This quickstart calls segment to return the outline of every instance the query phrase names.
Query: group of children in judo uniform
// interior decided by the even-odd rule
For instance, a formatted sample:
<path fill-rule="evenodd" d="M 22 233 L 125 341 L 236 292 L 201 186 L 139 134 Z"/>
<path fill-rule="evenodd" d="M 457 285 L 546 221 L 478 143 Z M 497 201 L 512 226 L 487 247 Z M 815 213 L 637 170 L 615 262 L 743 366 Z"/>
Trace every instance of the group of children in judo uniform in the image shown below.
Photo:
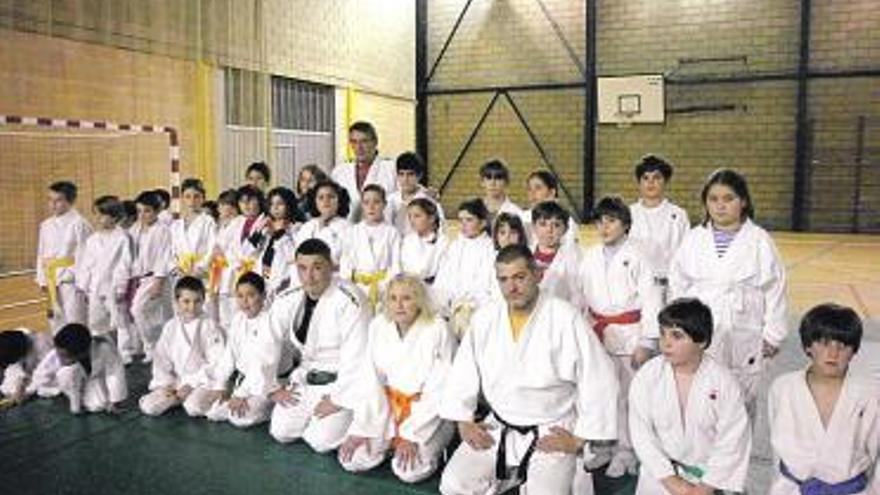
<path fill-rule="evenodd" d="M 68 397 L 71 411 L 116 411 L 127 396 L 125 365 L 141 353 L 154 369 L 148 392 L 138 400 L 143 413 L 157 416 L 179 405 L 191 416 L 247 427 L 268 422 L 271 436 L 282 443 L 302 440 L 319 452 L 335 451 L 344 470 L 369 471 L 391 456 L 393 473 L 406 482 L 422 481 L 437 470 L 456 431 L 462 442 L 445 465 L 440 487 L 443 493 L 498 493 L 519 485 L 524 493 L 590 493 L 588 472 L 603 469 L 608 475 L 639 474 L 637 494 L 743 492 L 749 460 L 758 381 L 786 335 L 785 269 L 771 237 L 754 222 L 754 207 L 744 177 L 729 169 L 714 172 L 700 195 L 707 215 L 692 229 L 685 211 L 664 197 L 673 168 L 661 158 L 647 155 L 635 168 L 641 199 L 630 207 L 614 196 L 601 199 L 593 212 L 600 243 L 583 249 L 577 242 L 572 217 L 557 200 L 558 184 L 552 173 L 537 170 L 527 180 L 531 209 L 519 209 L 506 194 L 510 173 L 497 159 L 480 168 L 486 197 L 463 202 L 458 210 L 459 234 L 451 240 L 435 193 L 418 184 L 426 169 L 416 154 L 405 153 L 395 162 L 379 159 L 373 126 L 358 122 L 349 133 L 358 159 L 294 191 L 279 186 L 265 196 L 260 188 L 270 178 L 264 165 L 247 171 L 252 184 L 219 195 L 216 218 L 204 210 L 205 190 L 197 178 L 183 181 L 180 217 L 168 218 L 166 197 L 153 190 L 137 196 L 137 223 L 124 230 L 119 199 L 108 195 L 95 201 L 95 230 L 73 207 L 77 189 L 69 181 L 52 184 L 49 195 L 53 215 L 41 224 L 36 279 L 47 295 L 52 336 L 18 329 L 0 333 L 3 405 L 12 407 L 31 395 Z M 769 403 L 774 465 L 773 494 L 880 494 L 877 466 L 880 443 L 880 388 L 847 368 L 862 339 L 861 322 L 852 310 L 827 303 L 811 310 L 800 323 L 801 344 L 812 361 L 806 369 L 779 377 L 770 389 Z"/>

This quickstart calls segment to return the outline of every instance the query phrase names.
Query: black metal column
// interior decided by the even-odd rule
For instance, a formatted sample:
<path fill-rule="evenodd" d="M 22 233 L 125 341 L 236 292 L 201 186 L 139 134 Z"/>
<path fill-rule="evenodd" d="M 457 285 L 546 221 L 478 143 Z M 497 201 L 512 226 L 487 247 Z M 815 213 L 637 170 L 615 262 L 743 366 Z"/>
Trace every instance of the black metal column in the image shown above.
<path fill-rule="evenodd" d="M 594 187 L 596 156 L 597 125 L 598 121 L 597 94 L 596 44 L 597 36 L 597 0 L 586 0 L 586 30 L 585 91 L 583 165 L 583 203 L 582 218 L 588 219 L 594 202 Z"/>
<path fill-rule="evenodd" d="M 808 152 L 808 91 L 810 48 L 811 10 L 811 0 L 801 0 L 799 61 L 797 71 L 796 129 L 794 175 L 794 185 L 791 222 L 793 231 L 803 231 L 807 229 L 806 193 L 807 184 Z"/>
<path fill-rule="evenodd" d="M 427 0 L 416 0 L 416 62 L 415 74 L 416 80 L 416 119 L 415 123 L 416 141 L 416 151 L 427 164 L 428 156 L 428 116 L 427 107 L 428 103 L 427 88 L 427 37 L 428 23 Z M 422 182 L 427 184 L 430 165 Z"/>

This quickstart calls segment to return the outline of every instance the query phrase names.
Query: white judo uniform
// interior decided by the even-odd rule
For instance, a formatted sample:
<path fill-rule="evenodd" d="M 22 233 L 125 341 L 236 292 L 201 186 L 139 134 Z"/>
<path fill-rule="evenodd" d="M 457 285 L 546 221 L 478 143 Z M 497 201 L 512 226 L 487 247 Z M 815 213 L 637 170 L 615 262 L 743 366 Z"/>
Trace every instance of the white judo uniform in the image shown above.
<path fill-rule="evenodd" d="M 7 397 L 13 396 L 21 392 L 26 392 L 32 377 L 37 367 L 43 359 L 52 349 L 51 336 L 44 332 L 36 332 L 23 328 L 17 328 L 12 330 L 22 332 L 30 342 L 25 357 L 19 361 L 8 366 L 3 370 L 0 382 L 0 396 Z"/>
<path fill-rule="evenodd" d="M 413 231 L 403 237 L 401 244 L 401 252 L 400 256 L 401 272 L 417 277 L 429 284 L 433 284 L 440 269 L 440 263 L 449 245 L 449 240 L 441 231 L 422 238 Z"/>
<path fill-rule="evenodd" d="M 569 217 L 566 233 L 562 236 L 562 245 L 573 245 L 578 243 L 578 237 L 579 227 L 574 217 Z M 533 223 L 532 210 L 523 210 L 521 217 L 523 221 L 529 241 L 529 246 L 534 250 L 536 243 L 536 237 L 534 233 L 534 227 Z"/>
<path fill-rule="evenodd" d="M 783 262 L 771 237 L 765 230 L 748 220 L 741 227 L 723 257 L 718 258 L 711 226 L 699 225 L 688 233 L 672 260 L 669 274 L 671 298 L 696 297 L 711 308 L 714 322 L 713 342 L 708 351 L 720 363 L 730 369 L 744 388 L 744 393 L 750 414 L 754 414 L 754 403 L 760 378 L 765 365 L 762 350 L 762 340 L 778 347 L 787 334 L 786 274 Z"/>
<path fill-rule="evenodd" d="M 625 239 L 613 254 L 607 253 L 608 247 L 602 244 L 595 245 L 585 251 L 576 279 L 580 289 L 579 299 L 583 307 L 583 313 L 614 361 L 620 385 L 618 400 L 619 447 L 631 449 L 626 421 L 628 389 L 634 373 L 631 363 L 631 357 L 637 347 L 655 348 L 659 334 L 657 315 L 660 309 L 661 291 L 653 282 L 653 273 L 638 243 L 631 239 Z"/>
<path fill-rule="evenodd" d="M 100 412 L 108 410 L 110 406 L 126 399 L 128 393 L 124 365 L 114 342 L 104 337 L 94 337 L 90 349 L 91 370 L 90 374 L 79 362 L 64 366 L 54 349 L 47 354 L 35 370 L 31 383 L 28 387 L 28 391 L 37 393 L 40 397 L 49 397 L 63 393 L 68 399 L 71 413 L 79 414 L 84 407 L 87 412 Z"/>
<path fill-rule="evenodd" d="M 202 212 L 193 217 L 188 225 L 183 217 L 179 218 L 172 223 L 171 230 L 172 262 L 178 276 L 191 275 L 202 277 L 206 272 L 210 262 L 210 255 L 215 244 L 216 224 L 209 214 Z"/>
<path fill-rule="evenodd" d="M 233 316 L 237 309 L 236 305 L 234 285 L 236 269 L 233 263 L 240 240 L 240 235 L 244 216 L 236 216 L 218 227 L 215 237 L 215 243 L 212 249 L 207 288 L 208 295 L 216 301 L 216 321 L 223 332 L 227 332 L 231 324 Z"/>
<path fill-rule="evenodd" d="M 211 406 L 206 415 L 210 421 L 228 421 L 235 426 L 245 428 L 265 422 L 269 419 L 273 403 L 268 395 L 280 387 L 279 374 L 286 372 L 289 368 L 289 356 L 285 356 L 283 343 L 281 336 L 273 325 L 268 311 L 264 309 L 261 313 L 252 318 L 240 311 L 235 314 L 227 334 L 226 347 L 215 369 L 211 390 L 226 390 L 228 381 L 233 378 L 231 398 L 246 400 L 248 408 L 244 415 L 238 416 L 229 411 L 228 400 L 218 400 Z"/>
<path fill-rule="evenodd" d="M 432 288 L 440 313 L 453 319 L 453 330 L 460 335 L 470 326 L 469 321 L 473 311 L 497 297 L 499 293 L 494 266 L 496 254 L 492 240 L 485 232 L 474 238 L 468 238 L 460 235 L 449 246 L 439 263 L 439 268 Z"/>
<path fill-rule="evenodd" d="M 363 471 L 380 465 L 394 446 L 395 437 L 418 444 L 420 460 L 414 469 L 406 469 L 396 460 L 392 462 L 392 471 L 403 481 L 412 483 L 427 479 L 437 468 L 444 449 L 454 433 L 454 425 L 440 418 L 439 410 L 442 391 L 454 356 L 456 341 L 444 320 L 439 317 L 427 321 L 417 320 L 404 336 L 400 336 L 396 324 L 380 313 L 369 324 L 369 340 L 363 376 L 364 398 L 354 410 L 354 420 L 347 434 L 371 438 L 371 453 L 363 447 L 357 450 L 349 462 L 340 461 L 347 471 Z"/>
<path fill-rule="evenodd" d="M 150 391 L 139 399 L 140 410 L 145 414 L 153 416 L 161 415 L 169 409 L 181 404 L 189 416 L 205 416 L 212 405 L 211 396 L 211 387 L 214 383 L 214 370 L 225 352 L 225 343 L 223 335 L 211 319 L 202 316 L 185 323 L 178 317 L 169 320 L 162 330 L 153 355 L 152 378 L 148 387 Z M 193 390 L 183 401 L 168 392 L 177 390 L 184 386 L 188 386 Z"/>
<path fill-rule="evenodd" d="M 402 237 L 412 232 L 409 222 L 407 209 L 409 204 L 413 199 L 422 198 L 429 200 L 437 207 L 439 227 L 438 230 L 442 230 L 445 222 L 445 215 L 441 204 L 427 192 L 426 188 L 420 185 L 412 197 L 406 200 L 402 196 L 402 192 L 398 190 L 387 195 L 387 205 L 384 213 L 386 222 L 395 227 Z"/>
<path fill-rule="evenodd" d="M 381 223 L 377 225 L 370 225 L 362 221 L 349 229 L 343 243 L 343 247 L 340 261 L 339 276 L 344 279 L 353 281 L 367 297 L 373 307 L 376 307 L 388 281 L 400 272 L 400 235 L 396 228 L 387 223 Z"/>
<path fill-rule="evenodd" d="M 849 371 L 827 426 L 822 423 L 806 378 L 807 368 L 785 374 L 777 378 L 770 388 L 768 398 L 770 430 L 775 476 L 769 491 L 769 495 L 819 495 L 823 493 L 817 486 L 810 491 L 809 484 L 815 485 L 817 479 L 830 485 L 850 481 L 853 489 L 834 493 L 880 495 L 880 474 L 878 464 L 880 457 L 880 384 L 874 383 L 866 376 Z M 864 488 L 859 489 L 859 483 L 853 480 L 864 473 Z M 783 462 L 790 476 L 783 475 L 781 471 Z M 805 484 L 800 488 L 792 477 Z"/>
<path fill-rule="evenodd" d="M 325 452 L 335 449 L 340 445 L 351 423 L 353 409 L 360 403 L 363 392 L 360 379 L 367 343 L 367 327 L 371 314 L 369 306 L 357 288 L 349 284 L 334 280 L 316 302 L 307 327 L 301 328 L 306 310 L 306 293 L 300 288 L 291 289 L 277 296 L 272 308 L 273 323 L 298 348 L 298 365 L 290 376 L 289 385 L 298 396 L 297 404 L 290 405 L 278 404 L 273 411 L 269 432 L 278 442 L 287 443 L 301 438 L 316 451 Z M 342 410 L 322 418 L 314 417 L 313 410 L 325 395 Z M 297 337 L 297 330 L 305 334 L 304 342 Z"/>
<path fill-rule="evenodd" d="M 95 231 L 88 239 L 77 266 L 77 275 L 76 282 L 79 288 L 88 298 L 88 327 L 93 335 L 103 335 L 114 332 L 121 328 L 125 331 L 129 328 L 128 307 L 125 297 L 132 272 L 133 260 L 133 243 L 127 232 L 117 225 L 114 229 Z"/>
<path fill-rule="evenodd" d="M 664 199 L 658 206 L 651 208 L 645 206 L 639 201 L 630 205 L 632 223 L 629 234 L 630 238 L 639 241 L 654 272 L 655 280 L 660 285 L 665 286 L 667 282 L 668 268 L 671 258 L 677 250 L 691 226 L 686 211 L 668 200 Z"/>
<path fill-rule="evenodd" d="M 492 215 L 493 220 L 502 213 L 507 213 L 516 216 L 520 218 L 525 222 L 525 211 L 515 203 L 508 197 L 506 197 L 499 207 L 497 211 Z"/>
<path fill-rule="evenodd" d="M 577 277 L 580 266 L 581 250 L 577 245 L 563 240 L 549 266 L 543 268 L 540 287 L 545 293 L 549 293 L 576 305 L 579 298 Z"/>
<path fill-rule="evenodd" d="M 339 266 L 345 239 L 352 225 L 345 219 L 340 217 L 335 217 L 326 224 L 318 218 L 314 218 L 302 225 L 297 234 L 296 239 L 296 247 L 306 240 L 316 238 L 323 241 L 330 247 L 332 260 L 335 266 Z"/>
<path fill-rule="evenodd" d="M 301 224 L 291 224 L 281 233 L 277 234 L 271 242 L 267 240 L 261 256 L 266 282 L 267 297 L 270 301 L 274 299 L 275 295 L 287 287 L 294 287 L 299 285 L 298 276 L 295 266 L 296 237 Z M 268 255 L 271 249 L 271 256 Z M 266 271 L 268 265 L 268 273 Z"/>
<path fill-rule="evenodd" d="M 147 356 L 151 356 L 153 348 L 159 337 L 163 324 L 173 316 L 172 300 L 173 288 L 169 279 L 171 263 L 171 231 L 163 224 L 157 221 L 153 225 L 145 227 L 140 223 L 135 223 L 128 232 L 134 243 L 134 258 L 130 287 L 133 291 L 130 304 L 130 311 L 133 321 L 133 332 L 129 335 L 119 334 L 119 347 L 124 359 L 137 351 L 142 347 Z M 151 294 L 157 286 L 161 287 L 160 292 L 155 295 Z"/>
<path fill-rule="evenodd" d="M 706 354 L 692 379 L 685 407 L 681 407 L 673 368 L 662 355 L 651 359 L 636 374 L 631 384 L 629 398 L 629 420 L 632 442 L 641 464 L 636 495 L 668 495 L 660 480 L 670 476 L 677 475 L 692 483 L 703 483 L 721 490 L 740 492 L 744 489 L 751 447 L 751 431 L 740 387 L 730 372 Z"/>
<path fill-rule="evenodd" d="M 497 460 L 502 459 L 502 467 L 513 480 L 520 474 L 509 473 L 512 466 L 522 467 L 537 437 L 547 435 L 550 427 L 561 426 L 581 438 L 589 440 L 610 440 L 616 437 L 616 408 L 617 382 L 612 363 L 599 342 L 586 326 L 576 308 L 567 302 L 549 295 L 541 294 L 517 342 L 513 340 L 506 300 L 497 300 L 477 310 L 473 317 L 473 328 L 464 335 L 445 386 L 440 406 L 440 417 L 453 421 L 473 421 L 481 393 L 493 411 L 485 420 L 495 444 L 487 450 L 475 450 L 466 443 L 460 445 L 445 467 L 439 490 L 445 494 L 483 494 L 498 493 L 509 487 L 511 480 L 503 482 L 496 478 Z M 562 453 L 546 453 L 534 450 L 528 463 L 525 490 L 530 494 L 569 494 L 576 467 L 576 456 Z M 521 433 L 501 422 L 527 429 Z M 506 442 L 499 443 L 506 432 Z"/>
<path fill-rule="evenodd" d="M 880 342 L 862 340 L 859 351 L 850 363 L 850 369 L 866 376 L 880 387 Z"/>
<path fill-rule="evenodd" d="M 38 285 L 47 289 L 53 314 L 49 325 L 54 332 L 67 323 L 86 323 L 87 319 L 85 295 L 78 291 L 75 282 L 76 264 L 88 238 L 92 232 L 92 228 L 80 213 L 74 208 L 62 215 L 49 217 L 40 224 L 38 243 L 35 280 Z"/>
<path fill-rule="evenodd" d="M 355 162 L 345 162 L 334 167 L 331 173 L 331 179 L 346 189 L 351 201 L 348 220 L 354 223 L 360 220 L 361 212 L 361 194 L 357 187 L 356 166 Z M 361 187 L 371 184 L 380 185 L 385 191 L 387 197 L 397 190 L 396 169 L 395 161 L 379 157 L 377 152 Z"/>

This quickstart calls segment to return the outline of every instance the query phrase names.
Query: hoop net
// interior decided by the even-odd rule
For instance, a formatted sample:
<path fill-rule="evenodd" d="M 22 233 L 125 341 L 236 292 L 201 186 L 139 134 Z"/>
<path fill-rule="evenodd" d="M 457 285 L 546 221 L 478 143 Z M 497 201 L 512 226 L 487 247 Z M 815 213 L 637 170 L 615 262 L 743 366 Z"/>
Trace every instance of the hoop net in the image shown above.
<path fill-rule="evenodd" d="M 47 188 L 53 181 L 70 180 L 78 185 L 77 209 L 91 221 L 93 217 L 91 206 L 95 198 L 108 194 L 118 195 L 123 199 L 131 199 L 141 190 L 161 187 L 168 188 L 168 138 L 164 135 L 101 130 L 36 128 L 13 125 L 0 125 L 0 171 L 3 179 L 0 188 L 0 229 L 6 234 L 0 237 L 0 276 L 33 269 L 35 264 L 39 223 L 49 215 L 47 203 Z"/>

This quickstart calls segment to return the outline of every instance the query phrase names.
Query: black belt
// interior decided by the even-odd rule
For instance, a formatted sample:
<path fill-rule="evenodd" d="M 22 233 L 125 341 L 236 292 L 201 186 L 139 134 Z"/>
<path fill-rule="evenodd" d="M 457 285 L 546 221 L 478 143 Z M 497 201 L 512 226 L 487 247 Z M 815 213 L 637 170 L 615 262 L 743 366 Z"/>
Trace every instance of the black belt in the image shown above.
<path fill-rule="evenodd" d="M 339 376 L 336 372 L 332 372 L 316 370 L 309 370 L 306 375 L 306 383 L 309 385 L 326 385 L 335 382 Z"/>
<path fill-rule="evenodd" d="M 430 276 L 432 277 L 427 277 L 422 280 L 426 283 L 426 284 L 431 285 L 434 283 L 436 277 L 434 276 Z"/>
<path fill-rule="evenodd" d="M 654 277 L 654 282 L 656 285 L 665 287 L 669 285 L 669 281 L 668 277 Z"/>
<path fill-rule="evenodd" d="M 516 425 L 509 423 L 502 418 L 492 409 L 492 414 L 502 425 L 499 442 L 496 455 L 496 469 L 495 475 L 497 480 L 505 480 L 510 478 L 507 472 L 507 465 L 506 438 L 511 429 L 523 435 L 531 433 L 533 437 L 529 445 L 518 466 L 516 466 L 516 480 L 520 483 L 525 483 L 527 479 L 527 473 L 531 457 L 534 453 L 539 434 L 537 425 L 526 426 Z"/>

